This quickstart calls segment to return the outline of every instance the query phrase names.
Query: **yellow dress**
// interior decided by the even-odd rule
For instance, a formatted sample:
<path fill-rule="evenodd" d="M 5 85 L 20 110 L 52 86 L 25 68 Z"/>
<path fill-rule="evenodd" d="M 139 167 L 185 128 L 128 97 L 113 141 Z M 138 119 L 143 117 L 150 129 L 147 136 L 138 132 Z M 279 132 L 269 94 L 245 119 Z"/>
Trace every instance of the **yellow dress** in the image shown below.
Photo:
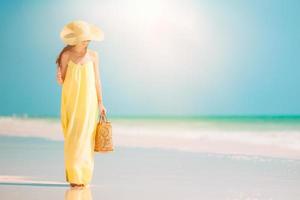
<path fill-rule="evenodd" d="M 67 65 L 67 69 L 64 81 L 62 85 L 61 98 L 61 123 L 64 136 L 64 157 L 66 181 L 71 183 L 82 184 L 87 184 L 91 181 L 94 167 L 94 152 L 95 136 L 99 113 L 96 88 L 95 84 L 94 67 L 92 59 L 83 64 L 77 64 L 70 60 Z"/>

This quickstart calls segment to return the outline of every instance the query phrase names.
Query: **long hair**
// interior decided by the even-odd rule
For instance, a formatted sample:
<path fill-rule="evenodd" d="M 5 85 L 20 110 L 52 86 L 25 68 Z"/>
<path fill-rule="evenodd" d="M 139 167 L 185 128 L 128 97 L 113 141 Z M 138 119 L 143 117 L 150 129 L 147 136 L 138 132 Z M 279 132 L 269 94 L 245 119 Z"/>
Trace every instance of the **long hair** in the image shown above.
<path fill-rule="evenodd" d="M 61 51 L 58 56 L 56 60 L 57 67 L 60 67 L 61 65 L 61 57 L 64 52 L 69 50 L 73 48 L 75 45 L 66 45 Z M 86 46 L 85 51 L 87 51 L 87 47 Z"/>
<path fill-rule="evenodd" d="M 73 48 L 75 46 L 73 45 L 66 45 L 61 51 L 58 56 L 55 63 L 56 63 L 58 68 L 59 67 L 61 66 L 61 57 L 64 52 L 69 50 Z"/>

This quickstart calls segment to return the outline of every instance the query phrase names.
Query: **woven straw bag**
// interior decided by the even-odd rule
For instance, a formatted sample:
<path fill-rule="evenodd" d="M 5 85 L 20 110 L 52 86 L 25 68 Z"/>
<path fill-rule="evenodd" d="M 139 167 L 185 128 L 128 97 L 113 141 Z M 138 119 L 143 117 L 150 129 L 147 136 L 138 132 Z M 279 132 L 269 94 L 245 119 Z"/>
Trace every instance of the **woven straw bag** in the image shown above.
<path fill-rule="evenodd" d="M 112 133 L 112 129 L 111 122 L 107 120 L 105 113 L 100 115 L 100 120 L 98 121 L 97 126 L 95 138 L 95 144 L 94 151 L 97 152 L 103 152 L 103 153 L 107 152 L 111 152 L 114 150 L 113 148 Z"/>

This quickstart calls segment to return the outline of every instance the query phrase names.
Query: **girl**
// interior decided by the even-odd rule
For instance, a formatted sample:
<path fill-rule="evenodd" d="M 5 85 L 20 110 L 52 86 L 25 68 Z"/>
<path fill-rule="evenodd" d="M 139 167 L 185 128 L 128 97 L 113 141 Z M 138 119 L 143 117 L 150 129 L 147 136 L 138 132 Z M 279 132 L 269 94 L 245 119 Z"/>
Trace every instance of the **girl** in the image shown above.
<path fill-rule="evenodd" d="M 61 122 L 64 138 L 64 153 L 66 181 L 70 183 L 71 187 L 82 187 L 86 185 L 91 181 L 94 167 L 94 149 L 95 141 L 94 141 L 99 114 L 106 114 L 106 110 L 103 104 L 100 77 L 98 68 L 99 62 L 98 52 L 88 49 L 88 45 L 91 40 L 99 41 L 103 40 L 103 32 L 97 27 L 81 20 L 76 20 L 66 25 L 60 33 L 60 37 L 66 45 L 60 53 L 56 61 L 57 65 L 57 82 L 62 86 L 61 99 Z"/>

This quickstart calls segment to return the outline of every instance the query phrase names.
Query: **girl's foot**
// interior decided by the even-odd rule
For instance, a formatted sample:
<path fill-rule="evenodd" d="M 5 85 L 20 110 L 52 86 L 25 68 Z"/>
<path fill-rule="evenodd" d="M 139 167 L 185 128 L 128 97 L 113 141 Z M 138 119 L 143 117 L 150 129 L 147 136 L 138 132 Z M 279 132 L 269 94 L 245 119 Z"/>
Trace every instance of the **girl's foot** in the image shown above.
<path fill-rule="evenodd" d="M 70 183 L 71 187 L 84 187 L 84 184 L 80 184 Z"/>

